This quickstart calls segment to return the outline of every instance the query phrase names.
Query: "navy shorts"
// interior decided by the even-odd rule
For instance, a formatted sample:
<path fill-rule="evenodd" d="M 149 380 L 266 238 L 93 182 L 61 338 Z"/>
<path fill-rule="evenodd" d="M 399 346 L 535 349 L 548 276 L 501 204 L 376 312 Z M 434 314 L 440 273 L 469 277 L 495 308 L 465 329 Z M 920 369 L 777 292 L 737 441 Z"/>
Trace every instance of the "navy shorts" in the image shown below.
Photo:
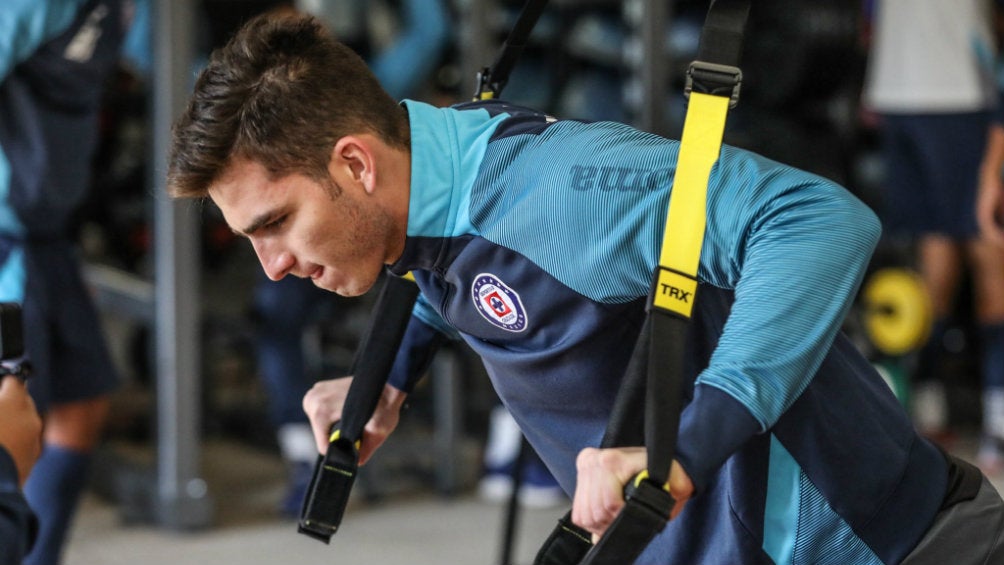
<path fill-rule="evenodd" d="M 118 384 L 119 378 L 108 349 L 100 319 L 81 274 L 81 266 L 74 247 L 69 242 L 35 242 L 24 244 L 4 239 L 0 241 L 0 301 L 22 303 L 23 312 L 25 351 L 32 363 L 33 374 L 29 382 L 29 390 L 40 412 L 45 412 L 50 406 L 93 398 L 110 393 Z"/>
<path fill-rule="evenodd" d="M 880 215 L 887 235 L 906 235 L 941 234 L 959 240 L 973 239 L 978 233 L 975 215 L 975 202 L 981 161 L 991 118 L 990 112 L 917 115 L 883 114 L 882 142 L 886 168 L 886 179 Z"/>

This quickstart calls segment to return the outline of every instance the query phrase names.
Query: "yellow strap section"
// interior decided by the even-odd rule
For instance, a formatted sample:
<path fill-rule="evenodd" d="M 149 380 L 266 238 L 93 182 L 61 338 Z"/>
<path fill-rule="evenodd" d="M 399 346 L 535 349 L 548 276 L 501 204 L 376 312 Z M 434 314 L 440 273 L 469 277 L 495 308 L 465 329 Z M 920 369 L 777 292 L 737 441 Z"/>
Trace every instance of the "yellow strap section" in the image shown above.
<path fill-rule="evenodd" d="M 412 272 L 410 271 L 406 273 L 400 278 L 403 278 L 412 282 L 416 282 L 415 278 Z"/>
<path fill-rule="evenodd" d="M 635 487 L 639 487 L 643 480 L 648 480 L 649 474 L 647 469 L 644 469 L 636 475 L 633 482 Z M 661 488 L 667 492 L 670 492 L 670 485 L 667 477 L 667 482 Z"/>
<path fill-rule="evenodd" d="M 696 279 L 706 223 L 706 192 L 711 169 L 719 157 L 730 98 L 691 92 L 682 135 L 677 165 L 660 255 L 660 271 L 652 305 L 690 317 L 697 284 Z"/>
<path fill-rule="evenodd" d="M 335 429 L 329 438 L 329 443 L 333 443 L 339 440 L 341 436 L 341 429 Z M 357 451 L 361 448 L 361 440 L 357 440 L 353 445 Z"/>
<path fill-rule="evenodd" d="M 730 98 L 692 92 L 682 134 L 677 166 L 664 235 L 659 265 L 696 276 L 705 228 L 706 204 L 706 192 L 711 169 L 719 157 Z"/>

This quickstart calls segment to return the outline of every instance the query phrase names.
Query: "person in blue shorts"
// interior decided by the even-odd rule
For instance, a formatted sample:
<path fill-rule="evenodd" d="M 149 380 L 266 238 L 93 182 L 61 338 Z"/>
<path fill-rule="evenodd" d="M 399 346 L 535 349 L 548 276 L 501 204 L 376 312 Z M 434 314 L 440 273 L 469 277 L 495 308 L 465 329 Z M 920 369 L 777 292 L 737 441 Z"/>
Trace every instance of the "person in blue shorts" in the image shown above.
<path fill-rule="evenodd" d="M 25 349 L 35 368 L 28 388 L 45 421 L 44 450 L 25 488 L 25 496 L 39 518 L 39 534 L 33 550 L 25 559 L 24 565 L 57 565 L 79 499 L 86 485 L 92 453 L 100 439 L 112 391 L 119 381 L 104 340 L 98 315 L 83 281 L 71 226 L 72 217 L 87 194 L 93 156 L 99 131 L 98 112 L 107 77 L 120 59 L 119 48 L 128 24 L 123 0 L 78 0 L 59 3 L 13 0 L 0 5 L 0 301 L 23 304 Z"/>
<path fill-rule="evenodd" d="M 561 119 L 494 99 L 441 108 L 387 96 L 365 63 L 308 17 L 268 17 L 251 20 L 227 46 L 213 54 L 174 130 L 167 182 L 173 197 L 212 199 L 232 229 L 248 239 L 270 279 L 295 276 L 347 297 L 367 292 L 385 269 L 397 277 L 411 272 L 421 291 L 390 378 L 362 440 L 361 459 L 364 463 L 396 427 L 401 408 L 432 347 L 445 333 L 459 336 L 482 358 L 496 392 L 573 501 L 572 521 L 599 536 L 621 508 L 623 483 L 647 465 L 643 447 L 598 449 L 640 325 L 666 216 L 680 143 L 617 123 Z M 822 178 L 726 145 L 711 172 L 693 335 L 686 347 L 684 406 L 668 490 L 676 501 L 672 519 L 636 561 L 642 564 L 760 565 L 765 563 L 980 564 L 1004 560 L 1004 501 L 977 468 L 947 454 L 919 434 L 887 385 L 840 330 L 881 232 L 875 215 L 844 188 Z M 330 425 L 340 417 L 349 378 L 317 382 L 304 399 L 319 451 L 327 448 Z"/>

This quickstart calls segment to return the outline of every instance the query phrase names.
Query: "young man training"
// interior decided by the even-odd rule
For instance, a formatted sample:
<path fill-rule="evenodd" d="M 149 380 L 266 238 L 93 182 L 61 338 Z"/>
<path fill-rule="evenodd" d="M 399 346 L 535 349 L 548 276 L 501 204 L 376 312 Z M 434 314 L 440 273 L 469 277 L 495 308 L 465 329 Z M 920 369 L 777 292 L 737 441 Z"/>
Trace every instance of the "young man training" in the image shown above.
<path fill-rule="evenodd" d="M 175 197 L 212 198 L 234 230 L 249 239 L 269 277 L 308 276 L 318 286 L 350 297 L 367 291 L 386 267 L 395 275 L 412 272 L 421 290 L 394 372 L 363 439 L 361 458 L 364 462 L 395 428 L 401 406 L 439 335 L 454 332 L 480 354 L 501 398 L 573 500 L 573 521 L 600 535 L 619 511 L 623 484 L 646 465 L 641 448 L 597 449 L 639 328 L 664 225 L 679 143 L 615 123 L 581 123 L 490 100 L 441 109 L 408 100 L 399 105 L 383 91 L 363 62 L 308 17 L 254 19 L 212 59 L 198 80 L 189 106 L 176 123 L 168 183 Z M 880 377 L 839 331 L 880 233 L 877 219 L 859 200 L 828 180 L 725 146 L 708 185 L 707 228 L 699 272 L 700 286 L 687 352 L 687 376 L 678 445 L 668 487 L 677 502 L 673 519 L 636 562 L 645 564 L 880 563 L 986 563 L 1004 559 L 999 533 L 1004 523 L 1004 503 L 980 472 L 921 438 Z M 340 416 L 348 378 L 317 383 L 303 400 L 320 449 L 326 449 L 328 429 Z"/>

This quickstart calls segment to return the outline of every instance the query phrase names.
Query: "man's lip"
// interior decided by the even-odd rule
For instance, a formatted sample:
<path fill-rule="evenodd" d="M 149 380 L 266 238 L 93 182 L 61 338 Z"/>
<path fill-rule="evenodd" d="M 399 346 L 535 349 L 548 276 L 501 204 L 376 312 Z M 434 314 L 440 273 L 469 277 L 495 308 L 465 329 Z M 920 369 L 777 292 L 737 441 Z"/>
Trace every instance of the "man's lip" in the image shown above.
<path fill-rule="evenodd" d="M 320 278 L 322 274 L 324 269 L 323 266 L 320 266 L 310 274 L 310 278 L 316 280 Z"/>

